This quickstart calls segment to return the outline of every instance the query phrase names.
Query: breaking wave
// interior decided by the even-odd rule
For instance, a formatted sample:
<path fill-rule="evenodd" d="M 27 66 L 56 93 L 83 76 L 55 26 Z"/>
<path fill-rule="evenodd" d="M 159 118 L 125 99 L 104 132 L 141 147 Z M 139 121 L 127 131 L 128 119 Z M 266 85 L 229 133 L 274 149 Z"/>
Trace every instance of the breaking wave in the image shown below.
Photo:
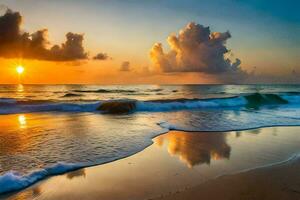
<path fill-rule="evenodd" d="M 21 101 L 17 99 L 9 98 L 0 98 L 0 114 L 53 111 L 66 112 L 95 112 L 111 114 L 123 114 L 135 112 L 165 112 L 179 110 L 224 109 L 247 109 L 251 110 L 249 115 L 256 112 L 260 107 L 271 106 L 283 106 L 287 105 L 300 106 L 300 93 L 288 93 L 268 94 L 254 93 L 237 96 L 224 98 L 200 99 L 163 99 L 147 101 L 143 101 L 131 99 L 123 99 L 89 102 L 73 103 L 75 102 L 65 102 L 43 101 L 35 100 Z M 37 170 L 24 175 L 14 171 L 6 172 L 0 176 L 0 194 L 19 190 L 27 187 L 38 181 L 50 176 L 63 173 L 85 167 L 90 165 L 84 164 L 66 163 L 60 162 L 60 163 Z M 299 125 L 299 121 L 292 121 L 294 118 L 298 120 L 299 113 L 293 114 L 294 110 L 283 110 L 285 111 L 280 118 L 274 117 L 261 124 L 259 119 L 256 125 L 249 120 L 240 125 L 241 122 L 234 123 L 224 128 L 237 130 L 241 127 L 248 128 L 255 128 L 274 125 Z M 177 130 L 196 131 L 192 128 L 187 130 L 184 125 L 182 127 L 167 121 L 163 121 L 158 123 L 163 132 L 174 129 Z M 270 112 L 265 110 L 259 114 L 267 117 L 275 114 Z M 282 122 L 286 118 L 291 121 Z M 223 121 L 228 125 L 228 121 Z"/>
<path fill-rule="evenodd" d="M 137 91 L 133 90 L 128 90 L 112 89 L 98 89 L 96 90 L 73 90 L 73 92 L 86 93 L 134 93 Z"/>
<path fill-rule="evenodd" d="M 34 171 L 26 175 L 22 175 L 17 172 L 13 171 L 8 172 L 0 176 L 0 194 L 2 193 L 6 193 L 22 189 L 29 186 L 38 181 L 43 179 L 48 176 L 61 174 L 70 171 L 78 169 L 84 167 L 83 165 L 79 164 L 73 164 L 60 162 L 52 166 L 48 167 L 47 168 Z"/>
<path fill-rule="evenodd" d="M 121 99 L 91 102 L 82 102 L 78 103 L 70 102 L 33 101 L 17 101 L 16 99 L 2 98 L 0 100 L 0 114 L 26 113 L 27 112 L 47 112 L 51 111 L 68 112 L 97 112 L 115 114 L 119 114 L 135 112 L 161 112 L 177 110 L 204 109 L 222 109 L 235 108 L 258 109 L 264 106 L 277 106 L 289 104 L 300 105 L 300 94 L 296 93 L 270 94 L 265 94 L 256 93 L 252 94 L 231 97 L 207 99 L 164 99 L 158 100 L 142 101 L 131 99 Z"/>

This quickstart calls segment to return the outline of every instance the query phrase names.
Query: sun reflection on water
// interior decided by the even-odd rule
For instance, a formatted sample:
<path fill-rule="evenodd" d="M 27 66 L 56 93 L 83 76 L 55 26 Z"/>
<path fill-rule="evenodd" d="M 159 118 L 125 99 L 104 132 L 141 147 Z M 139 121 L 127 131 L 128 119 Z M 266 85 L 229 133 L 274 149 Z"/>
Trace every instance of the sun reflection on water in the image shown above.
<path fill-rule="evenodd" d="M 25 97 L 25 90 L 24 85 L 20 84 L 19 83 L 16 87 L 16 98 L 21 99 Z"/>
<path fill-rule="evenodd" d="M 24 92 L 24 86 L 22 84 L 18 84 L 17 88 L 17 92 Z"/>
<path fill-rule="evenodd" d="M 20 128 L 26 128 L 27 123 L 26 118 L 26 116 L 24 115 L 18 115 L 18 120 Z"/>

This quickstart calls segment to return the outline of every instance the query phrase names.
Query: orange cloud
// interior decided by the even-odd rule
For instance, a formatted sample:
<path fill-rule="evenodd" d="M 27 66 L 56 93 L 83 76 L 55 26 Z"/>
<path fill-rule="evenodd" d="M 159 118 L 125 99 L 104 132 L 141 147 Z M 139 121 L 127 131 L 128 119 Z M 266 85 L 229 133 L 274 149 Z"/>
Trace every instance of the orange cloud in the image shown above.
<path fill-rule="evenodd" d="M 126 72 L 131 70 L 130 62 L 129 61 L 125 61 L 123 62 L 122 63 L 120 69 L 120 71 L 122 71 Z"/>
<path fill-rule="evenodd" d="M 237 59 L 233 62 L 228 58 L 225 57 L 229 51 L 225 46 L 226 42 L 232 35 L 228 32 L 221 33 L 219 32 L 211 32 L 209 28 L 192 22 L 189 24 L 179 32 L 178 36 L 174 35 L 170 35 L 167 40 L 171 50 L 165 53 L 161 43 L 155 43 L 150 51 L 150 57 L 153 63 L 162 71 L 167 73 L 174 72 L 200 72 L 208 74 L 220 75 L 220 78 L 224 79 L 228 79 L 229 77 L 238 79 L 243 77 L 247 74 L 240 68 L 241 61 Z"/>
<path fill-rule="evenodd" d="M 88 59 L 88 54 L 85 50 L 83 46 L 84 35 L 70 32 L 66 34 L 66 41 L 60 45 L 54 45 L 49 47 L 50 43 L 47 37 L 48 30 L 46 29 L 39 30 L 31 34 L 23 31 L 20 27 L 22 22 L 22 17 L 20 13 L 8 9 L 3 16 L 0 16 L 0 57 L 7 58 L 19 58 L 32 59 L 52 61 L 71 61 L 84 59 Z M 99 54 L 94 57 L 98 59 L 102 56 L 102 59 L 108 56 L 105 54 Z"/>
<path fill-rule="evenodd" d="M 107 53 L 99 53 L 92 58 L 95 60 L 106 60 L 111 59 L 113 58 L 109 57 Z"/>

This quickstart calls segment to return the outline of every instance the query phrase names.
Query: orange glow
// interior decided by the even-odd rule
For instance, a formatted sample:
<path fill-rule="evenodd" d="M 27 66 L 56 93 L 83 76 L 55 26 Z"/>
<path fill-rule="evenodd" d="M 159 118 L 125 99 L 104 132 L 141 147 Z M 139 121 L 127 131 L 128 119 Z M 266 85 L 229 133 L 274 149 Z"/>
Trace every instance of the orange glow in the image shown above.
<path fill-rule="evenodd" d="M 26 128 L 26 124 L 27 124 L 26 120 L 26 116 L 24 115 L 19 115 L 18 118 L 18 120 L 20 128 Z"/>
<path fill-rule="evenodd" d="M 18 65 L 20 66 L 17 66 L 16 70 L 18 74 L 22 74 L 24 71 L 24 67 L 22 65 Z"/>
<path fill-rule="evenodd" d="M 75 83 L 80 84 L 166 84 L 197 83 L 201 82 L 210 83 L 214 83 L 215 79 L 206 75 L 194 73 L 190 73 L 167 75 L 156 72 L 144 72 L 142 66 L 147 66 L 141 62 L 131 62 L 132 71 L 124 73 L 119 71 L 120 63 L 124 60 L 112 60 L 100 62 L 93 61 L 79 62 L 56 62 L 21 59 L 0 59 L 0 70 L 0 84 L 18 84 L 22 83 L 31 84 L 71 84 Z M 17 66 L 21 66 L 25 69 L 22 74 L 17 73 Z"/>

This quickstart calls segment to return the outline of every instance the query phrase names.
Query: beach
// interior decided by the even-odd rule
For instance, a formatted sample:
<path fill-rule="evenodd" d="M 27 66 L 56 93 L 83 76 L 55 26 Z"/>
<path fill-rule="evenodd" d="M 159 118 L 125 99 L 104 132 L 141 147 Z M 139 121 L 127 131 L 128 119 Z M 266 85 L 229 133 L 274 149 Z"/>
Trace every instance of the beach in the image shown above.
<path fill-rule="evenodd" d="M 92 199 L 133 200 L 162 198 L 175 194 L 185 195 L 184 191 L 199 187 L 218 180 L 222 177 L 232 175 L 237 178 L 242 173 L 260 168 L 268 169 L 290 160 L 299 154 L 300 132 L 299 86 L 295 85 L 213 85 L 110 85 L 106 86 L 94 85 L 6 85 L 0 87 L 0 178 L 0 197 L 6 199 Z"/>
<path fill-rule="evenodd" d="M 19 192 L 2 196 L 2 198 L 15 199 L 111 199 L 115 200 L 136 199 L 299 199 L 299 170 L 300 162 L 297 158 L 300 136 L 300 127 L 271 127 L 242 131 L 220 132 L 193 132 L 171 131 L 153 139 L 153 144 L 142 151 L 128 157 L 112 162 L 92 167 L 84 168 L 64 174 L 47 178 Z"/>
<path fill-rule="evenodd" d="M 279 200 L 295 200 L 300 199 L 300 160 L 296 159 L 282 164 L 253 170 L 233 175 L 224 176 L 207 182 L 194 187 L 156 198 L 158 200 L 182 200 L 205 199 L 212 199 L 235 200 L 243 199 L 260 200 L 262 199 L 267 200 L 281 199 Z"/>

